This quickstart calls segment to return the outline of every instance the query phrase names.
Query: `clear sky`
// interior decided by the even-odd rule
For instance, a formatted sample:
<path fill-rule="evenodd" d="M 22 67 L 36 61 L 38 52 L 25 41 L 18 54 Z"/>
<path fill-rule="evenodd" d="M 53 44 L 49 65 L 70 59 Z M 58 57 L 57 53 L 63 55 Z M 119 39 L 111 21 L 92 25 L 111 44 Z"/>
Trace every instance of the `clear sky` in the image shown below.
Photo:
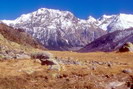
<path fill-rule="evenodd" d="M 66 10 L 70 11 L 76 16 L 79 18 L 86 19 L 89 15 L 93 16 L 97 18 L 104 14 L 110 15 L 111 14 L 117 14 L 122 13 L 133 14 L 133 0 L 0 0 L 0 19 L 14 19 L 20 16 L 20 15 L 25 13 L 25 14 L 36 10 L 40 8 L 48 8 L 55 9 Z"/>

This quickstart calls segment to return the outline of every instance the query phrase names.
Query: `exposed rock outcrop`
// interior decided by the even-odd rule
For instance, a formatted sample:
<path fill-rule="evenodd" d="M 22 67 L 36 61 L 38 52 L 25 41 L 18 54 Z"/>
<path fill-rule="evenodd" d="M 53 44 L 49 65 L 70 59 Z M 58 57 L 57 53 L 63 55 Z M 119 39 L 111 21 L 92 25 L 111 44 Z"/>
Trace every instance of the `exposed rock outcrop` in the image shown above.
<path fill-rule="evenodd" d="M 8 47 L 4 47 L 0 46 L 0 58 L 1 60 L 5 59 L 3 60 L 14 59 L 30 59 L 31 58 L 30 55 L 29 55 L 23 51 L 16 50 L 8 49 Z"/>
<path fill-rule="evenodd" d="M 133 52 L 133 43 L 129 42 L 125 43 L 119 50 L 119 52 Z"/>

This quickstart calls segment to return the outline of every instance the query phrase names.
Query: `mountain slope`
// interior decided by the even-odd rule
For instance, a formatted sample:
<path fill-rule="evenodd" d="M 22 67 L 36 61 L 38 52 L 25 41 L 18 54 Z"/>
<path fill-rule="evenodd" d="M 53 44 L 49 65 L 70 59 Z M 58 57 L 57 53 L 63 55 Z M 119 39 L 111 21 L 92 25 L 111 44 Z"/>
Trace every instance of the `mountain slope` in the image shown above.
<path fill-rule="evenodd" d="M 45 48 L 40 44 L 28 34 L 25 32 L 23 31 L 25 30 L 19 29 L 15 29 L 4 24 L 0 24 L 0 34 L 3 35 L 4 38 L 10 41 L 17 43 L 21 45 L 28 46 L 32 46 L 30 47 L 43 49 Z"/>
<path fill-rule="evenodd" d="M 33 37 L 39 40 L 43 45 L 49 49 L 56 50 L 74 50 L 78 48 L 84 47 L 87 44 L 91 42 L 101 36 L 105 34 L 106 32 L 93 25 L 94 19 L 90 18 L 90 20 L 82 20 L 75 17 L 71 12 L 55 10 L 51 9 L 42 8 L 34 12 L 27 14 L 25 14 L 16 19 L 17 20 L 11 21 L 3 20 L 3 22 L 7 24 L 16 28 L 21 28 L 26 30 L 26 32 L 30 33 Z"/>
<path fill-rule="evenodd" d="M 129 29 L 120 31 L 116 31 L 105 35 L 99 38 L 86 46 L 80 50 L 78 51 L 81 52 L 88 52 L 103 51 L 107 52 L 110 51 L 116 51 L 117 50 L 127 42 L 133 42 L 133 28 Z"/>

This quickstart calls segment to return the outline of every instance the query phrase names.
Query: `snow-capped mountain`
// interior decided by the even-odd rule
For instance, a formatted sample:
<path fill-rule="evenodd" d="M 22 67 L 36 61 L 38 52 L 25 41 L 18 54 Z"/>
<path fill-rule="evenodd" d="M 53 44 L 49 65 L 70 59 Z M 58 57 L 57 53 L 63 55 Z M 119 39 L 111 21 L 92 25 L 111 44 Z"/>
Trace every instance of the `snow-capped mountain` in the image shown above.
<path fill-rule="evenodd" d="M 123 30 L 128 29 L 133 27 L 133 15 L 129 14 L 120 14 L 118 15 L 113 15 L 107 16 L 109 15 L 104 15 L 100 18 L 98 19 L 96 25 L 100 28 L 109 32 L 112 32 L 118 30 Z"/>
<path fill-rule="evenodd" d="M 106 33 L 104 31 L 93 25 L 93 24 L 96 20 L 92 17 L 91 17 L 87 20 L 83 20 L 75 17 L 71 12 L 65 11 L 55 10 L 51 9 L 41 8 L 34 12 L 28 14 L 24 14 L 15 20 L 11 21 L 12 20 L 3 20 L 3 22 L 10 26 L 12 26 L 16 28 L 20 28 L 24 29 L 34 37 L 40 41 L 44 46 L 50 49 L 61 50 L 71 50 L 75 48 L 79 48 L 83 47 L 87 44 L 91 42 Z"/>
<path fill-rule="evenodd" d="M 6 24 L 15 28 L 20 28 L 25 29 L 26 32 L 30 33 L 33 37 L 37 39 L 46 47 L 50 49 L 61 50 L 71 50 L 74 48 L 79 48 L 83 47 L 89 43 L 93 41 L 103 35 L 107 33 L 105 32 L 112 32 L 118 30 L 124 30 L 133 27 L 133 15 L 128 14 L 110 15 L 103 15 L 101 18 L 97 19 L 91 16 L 89 16 L 87 20 L 80 19 L 75 17 L 71 12 L 67 11 L 54 10 L 54 9 L 41 8 L 36 11 L 32 12 L 33 13 L 24 14 L 19 17 L 15 20 L 2 20 L 2 22 L 6 23 Z"/>

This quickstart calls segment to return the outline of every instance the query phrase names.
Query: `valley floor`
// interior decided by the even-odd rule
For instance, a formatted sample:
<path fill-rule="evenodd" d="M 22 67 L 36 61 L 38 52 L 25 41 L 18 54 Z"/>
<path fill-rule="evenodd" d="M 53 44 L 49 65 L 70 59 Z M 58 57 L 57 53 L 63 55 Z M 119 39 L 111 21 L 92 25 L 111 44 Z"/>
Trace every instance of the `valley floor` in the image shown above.
<path fill-rule="evenodd" d="M 53 70 L 49 70 L 49 66 L 43 65 L 34 60 L 29 59 L 29 60 L 24 59 L 22 60 L 10 60 L 0 61 L 0 89 L 133 89 L 133 53 L 117 53 L 113 52 L 109 53 L 100 52 L 88 53 L 77 53 L 75 52 L 49 51 L 55 55 L 56 59 L 61 59 L 65 61 L 61 66 L 62 66 L 60 71 Z"/>

